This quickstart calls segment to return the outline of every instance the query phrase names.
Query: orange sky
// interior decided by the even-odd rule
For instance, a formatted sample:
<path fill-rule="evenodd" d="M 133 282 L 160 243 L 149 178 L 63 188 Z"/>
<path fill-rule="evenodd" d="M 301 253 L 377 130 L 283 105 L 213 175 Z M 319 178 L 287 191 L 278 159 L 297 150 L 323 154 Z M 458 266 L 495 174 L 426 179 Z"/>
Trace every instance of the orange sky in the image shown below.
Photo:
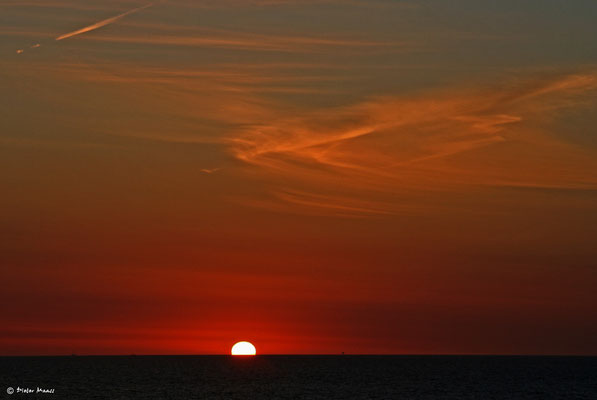
<path fill-rule="evenodd" d="M 224 354 L 237 340 L 250 340 L 260 353 L 491 354 L 597 354 L 597 245 L 597 56 L 595 52 L 594 1 L 577 1 L 563 13 L 558 6 L 538 1 L 493 3 L 464 0 L 449 5 L 441 2 L 333 0 L 323 1 L 159 1 L 30 1 L 18 3 L 0 0 L 0 92 L 0 283 L 0 355 L 63 354 Z"/>

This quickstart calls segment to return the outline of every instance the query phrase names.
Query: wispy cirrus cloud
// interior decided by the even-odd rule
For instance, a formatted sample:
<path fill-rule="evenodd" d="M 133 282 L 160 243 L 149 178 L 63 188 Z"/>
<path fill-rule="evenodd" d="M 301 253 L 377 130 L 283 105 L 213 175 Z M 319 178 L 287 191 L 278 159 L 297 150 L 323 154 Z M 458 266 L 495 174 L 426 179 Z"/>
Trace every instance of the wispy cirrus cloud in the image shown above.
<path fill-rule="evenodd" d="M 257 32 L 252 29 L 220 29 L 203 25 L 173 24 L 167 21 L 161 21 L 156 12 L 156 18 L 150 17 L 149 22 L 141 23 L 125 23 L 123 28 L 114 32 L 88 36 L 86 40 L 112 43 L 188 47 L 221 48 L 236 50 L 244 50 L 295 53 L 323 53 L 331 50 L 354 54 L 363 52 L 390 53 L 409 51 L 415 48 L 420 49 L 421 45 L 405 38 L 393 39 L 374 37 L 361 37 L 357 35 L 338 32 L 330 32 L 323 35 L 308 31 L 302 32 Z M 73 10 L 89 11 L 99 9 L 108 9 L 116 4 L 91 3 L 82 5 L 62 1 L 45 3 L 33 1 L 25 4 L 26 14 L 39 19 L 42 15 L 30 10 L 36 7 L 45 7 L 61 9 L 69 9 L 70 13 L 57 13 L 52 18 L 57 19 L 77 20 L 79 16 L 73 14 Z M 167 1 L 158 3 L 166 14 L 189 7 L 194 8 L 218 8 L 243 5 L 249 7 L 259 7 L 269 5 L 295 4 L 291 2 L 228 2 L 213 4 L 206 2 Z M 54 36 L 57 42 L 91 32 L 114 23 L 130 15 L 153 6 L 153 2 L 132 8 L 119 14 L 72 31 Z M 19 36 L 34 36 L 38 38 L 44 38 L 56 33 L 40 30 L 33 23 L 29 29 L 19 26 L 13 27 L 3 33 Z M 310 4 L 319 4 L 318 0 Z M 342 1 L 341 4 L 352 4 Z M 201 12 L 197 10 L 189 12 Z"/>
<path fill-rule="evenodd" d="M 92 31 L 113 23 L 117 21 L 122 18 L 148 8 L 154 4 L 150 3 L 143 6 L 132 9 L 125 12 L 101 21 L 95 23 L 74 31 L 59 36 L 54 40 L 58 41 L 62 40 L 88 32 Z"/>
<path fill-rule="evenodd" d="M 519 187 L 582 190 L 597 187 L 597 161 L 590 148 L 581 149 L 568 140 L 566 127 L 557 122 L 557 117 L 594 104 L 597 87 L 597 75 L 593 72 L 520 78 L 480 89 L 457 87 L 412 94 L 373 97 L 352 105 L 320 108 L 291 106 L 268 95 L 282 83 L 288 92 L 302 89 L 322 90 L 321 80 L 337 79 L 334 66 L 299 63 L 276 63 L 236 64 L 232 63 L 182 69 L 128 65 L 101 65 L 63 64 L 55 67 L 39 65 L 40 73 L 100 85 L 128 104 L 136 104 L 129 122 L 127 115 L 120 115 L 120 128 L 112 134 L 150 140 L 184 143 L 210 143 L 227 151 L 242 164 L 225 165 L 225 174 L 246 174 L 268 189 L 256 198 L 239 196 L 232 201 L 276 211 L 339 216 L 375 216 L 421 212 L 424 208 L 424 192 L 458 193 L 465 186 Z M 151 111 L 164 117 L 164 123 L 139 124 L 139 116 Z M 207 173 L 224 165 L 208 165 L 202 172 Z"/>
<path fill-rule="evenodd" d="M 249 50 L 291 52 L 312 52 L 339 49 L 359 51 L 396 52 L 408 51 L 422 46 L 407 40 L 382 40 L 336 34 L 323 36 L 308 33 L 297 35 L 279 33 L 275 34 L 197 26 L 176 26 L 160 24 L 136 23 L 128 23 L 124 26 L 131 29 L 126 33 L 98 35 L 86 39 L 95 41 L 134 44 L 149 44 L 169 46 L 226 48 L 241 50 Z"/>
<path fill-rule="evenodd" d="M 595 158 L 567 143 L 565 139 L 556 139 L 559 127 L 552 122 L 551 131 L 544 126 L 554 115 L 579 107 L 594 97 L 597 86 L 597 74 L 589 73 L 530 80 L 522 83 L 478 91 L 455 90 L 435 92 L 408 98 L 382 97 L 351 106 L 276 119 L 249 128 L 230 138 L 231 149 L 237 158 L 253 166 L 276 182 L 276 175 L 283 186 L 272 188 L 272 200 L 293 204 L 304 210 L 330 211 L 331 215 L 396 213 L 403 209 L 404 204 L 396 200 L 396 196 L 422 191 L 453 191 L 461 185 L 503 185 L 575 188 L 597 188 L 597 163 Z M 289 189 L 288 182 L 294 182 L 294 189 Z"/>

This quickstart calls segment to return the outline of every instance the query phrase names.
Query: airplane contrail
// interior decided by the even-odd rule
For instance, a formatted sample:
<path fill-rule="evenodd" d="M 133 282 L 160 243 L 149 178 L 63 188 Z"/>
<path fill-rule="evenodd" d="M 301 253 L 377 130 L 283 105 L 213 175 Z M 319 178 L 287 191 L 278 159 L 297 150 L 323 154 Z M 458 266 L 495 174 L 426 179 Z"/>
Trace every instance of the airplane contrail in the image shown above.
<path fill-rule="evenodd" d="M 58 36 L 55 40 L 58 41 L 91 31 L 102 27 L 110 24 L 126 16 L 137 12 L 152 6 L 154 4 L 149 2 L 149 4 L 127 11 L 123 13 L 107 19 L 98 22 L 75 31 Z"/>

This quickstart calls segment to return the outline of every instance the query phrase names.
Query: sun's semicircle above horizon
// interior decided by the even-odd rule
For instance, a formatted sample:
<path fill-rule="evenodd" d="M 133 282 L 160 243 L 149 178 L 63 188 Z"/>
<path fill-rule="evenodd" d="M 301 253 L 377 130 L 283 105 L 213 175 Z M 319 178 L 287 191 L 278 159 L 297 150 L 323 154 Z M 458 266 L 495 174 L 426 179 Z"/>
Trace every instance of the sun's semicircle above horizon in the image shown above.
<path fill-rule="evenodd" d="M 242 341 L 235 343 L 232 347 L 231 351 L 231 355 L 236 356 L 252 356 L 256 355 L 256 350 L 255 346 L 251 343 L 246 341 Z"/>

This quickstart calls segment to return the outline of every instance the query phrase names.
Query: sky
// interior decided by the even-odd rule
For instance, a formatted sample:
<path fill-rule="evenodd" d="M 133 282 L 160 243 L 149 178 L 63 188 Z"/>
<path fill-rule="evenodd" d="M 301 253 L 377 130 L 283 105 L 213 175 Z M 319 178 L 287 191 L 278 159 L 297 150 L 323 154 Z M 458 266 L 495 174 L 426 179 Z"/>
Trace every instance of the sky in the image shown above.
<path fill-rule="evenodd" d="M 249 340 L 263 354 L 597 354 L 597 24 L 597 2 L 590 0 L 455 0 L 154 0 L 0 0 L 0 328 L 0 355 L 117 354 L 226 354 L 236 341 Z"/>

